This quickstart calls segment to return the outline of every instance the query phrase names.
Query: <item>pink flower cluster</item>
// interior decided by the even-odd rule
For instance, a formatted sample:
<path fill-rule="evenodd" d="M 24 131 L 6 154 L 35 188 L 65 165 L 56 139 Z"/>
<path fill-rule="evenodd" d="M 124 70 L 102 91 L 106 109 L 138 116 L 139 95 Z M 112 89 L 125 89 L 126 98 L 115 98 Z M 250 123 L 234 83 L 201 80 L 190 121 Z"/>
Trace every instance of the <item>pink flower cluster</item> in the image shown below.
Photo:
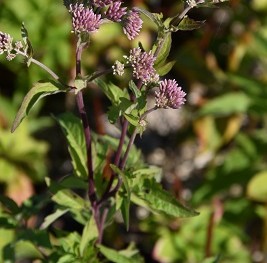
<path fill-rule="evenodd" d="M 121 23 L 123 27 L 123 31 L 129 40 L 131 40 L 138 36 L 142 27 L 143 22 L 137 10 L 133 8 L 132 10 L 127 10 L 127 7 L 122 7 L 122 1 L 116 0 L 117 1 L 103 0 L 93 0 L 91 5 L 87 6 L 78 2 L 69 4 L 70 1 L 64 1 L 64 3 L 67 7 L 72 17 L 72 21 L 73 31 L 78 34 L 82 32 L 93 32 L 97 31 L 102 23 L 107 19 L 112 21 Z M 100 10 L 103 9 L 103 11 Z"/>
<path fill-rule="evenodd" d="M 186 94 L 182 89 L 177 83 L 175 79 L 171 80 L 164 79 L 166 80 L 160 81 L 159 90 L 155 92 L 155 103 L 156 107 L 161 108 L 166 108 L 164 109 L 170 108 L 177 109 L 181 107 L 185 102 L 186 101 L 185 96 Z"/>
<path fill-rule="evenodd" d="M 154 63 L 156 58 L 154 56 L 151 51 L 148 53 L 144 51 L 143 52 L 139 46 L 138 48 L 134 48 L 130 50 L 130 55 L 131 56 L 127 57 L 128 63 L 130 63 L 133 69 L 133 77 L 137 79 L 139 79 L 145 84 L 149 83 L 150 82 L 157 82 L 159 78 L 159 77 L 154 68 Z"/>

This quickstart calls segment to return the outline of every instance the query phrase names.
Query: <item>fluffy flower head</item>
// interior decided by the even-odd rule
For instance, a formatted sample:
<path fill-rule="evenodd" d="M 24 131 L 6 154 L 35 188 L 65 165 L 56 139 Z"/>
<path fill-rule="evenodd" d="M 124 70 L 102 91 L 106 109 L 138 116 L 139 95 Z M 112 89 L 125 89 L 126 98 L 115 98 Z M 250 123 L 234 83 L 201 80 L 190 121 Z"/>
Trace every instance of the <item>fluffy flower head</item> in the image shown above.
<path fill-rule="evenodd" d="M 134 48 L 130 50 L 130 56 L 128 57 L 127 58 L 133 69 L 133 77 L 137 79 L 139 79 L 145 84 L 149 83 L 150 82 L 157 82 L 159 78 L 158 73 L 157 75 L 156 71 L 153 66 L 156 59 L 152 53 L 151 50 L 149 53 L 142 51 L 139 46 L 138 48 Z"/>
<path fill-rule="evenodd" d="M 73 29 L 75 33 L 88 32 L 93 32 L 98 30 L 102 22 L 101 15 L 99 14 L 94 14 L 93 10 L 90 8 L 86 7 L 82 4 L 77 3 L 73 5 L 71 4 L 69 7 L 69 12 L 71 13 L 72 17 L 72 23 Z"/>
<path fill-rule="evenodd" d="M 105 14 L 106 14 L 107 18 L 115 22 L 120 22 L 122 17 L 128 12 L 126 12 L 127 8 L 125 7 L 121 7 L 121 2 L 119 1 L 114 1 L 116 2 L 112 2 L 109 7 Z"/>
<path fill-rule="evenodd" d="M 12 38 L 9 34 L 5 33 L 4 33 L 0 31 L 0 54 L 3 54 L 5 52 L 10 52 L 13 48 L 12 43 L 13 39 Z"/>
<path fill-rule="evenodd" d="M 181 107 L 185 102 L 186 101 L 185 96 L 186 94 L 182 89 L 177 83 L 176 80 L 170 80 L 164 79 L 166 80 L 160 81 L 160 83 L 159 90 L 155 92 L 155 105 L 159 108 L 166 108 L 164 109 L 170 108 L 177 109 Z"/>
<path fill-rule="evenodd" d="M 139 12 L 134 8 L 128 12 L 123 21 L 123 31 L 124 33 L 127 37 L 130 40 L 134 39 L 137 35 L 138 36 L 142 27 L 143 22 L 141 18 L 140 17 Z"/>

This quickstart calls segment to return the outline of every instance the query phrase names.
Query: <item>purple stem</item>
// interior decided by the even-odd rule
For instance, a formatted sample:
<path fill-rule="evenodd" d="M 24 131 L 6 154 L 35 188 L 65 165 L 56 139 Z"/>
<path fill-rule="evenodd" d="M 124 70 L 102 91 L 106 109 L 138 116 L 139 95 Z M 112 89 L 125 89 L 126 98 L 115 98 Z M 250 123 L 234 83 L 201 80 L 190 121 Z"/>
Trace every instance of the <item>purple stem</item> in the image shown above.
<path fill-rule="evenodd" d="M 83 126 L 84 130 L 84 134 L 86 143 L 87 156 L 88 176 L 88 193 L 89 199 L 93 208 L 94 208 L 94 202 L 96 201 L 96 197 L 94 181 L 93 170 L 92 156 L 91 137 L 91 132 L 89 124 L 87 115 L 84 104 L 83 96 L 81 91 L 79 91 L 76 96 L 76 101 Z M 81 73 L 81 56 L 83 49 L 86 46 L 84 45 L 77 44 L 76 55 L 76 77 L 77 77 L 82 74 Z"/>
<path fill-rule="evenodd" d="M 125 119 L 123 123 L 122 130 L 120 137 L 120 139 L 117 151 L 115 156 L 114 165 L 118 166 L 119 164 L 120 159 L 124 142 L 126 135 L 129 122 Z M 111 192 L 111 188 L 115 178 L 115 174 L 113 171 L 112 174 L 105 191 L 102 197 L 99 201 L 99 203 L 101 203 L 105 200 L 111 196 L 112 196 L 114 189 L 116 189 L 116 186 Z"/>

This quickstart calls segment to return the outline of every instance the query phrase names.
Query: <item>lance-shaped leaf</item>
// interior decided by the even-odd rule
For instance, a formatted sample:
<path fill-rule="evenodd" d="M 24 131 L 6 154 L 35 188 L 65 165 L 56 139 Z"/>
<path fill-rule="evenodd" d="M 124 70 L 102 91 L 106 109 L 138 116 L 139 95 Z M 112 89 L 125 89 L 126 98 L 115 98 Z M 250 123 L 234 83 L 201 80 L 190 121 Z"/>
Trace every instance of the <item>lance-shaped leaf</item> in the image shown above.
<path fill-rule="evenodd" d="M 178 26 L 172 26 L 171 31 L 174 32 L 178 31 L 179 30 L 185 31 L 194 30 L 199 28 L 206 22 L 204 21 L 198 21 L 191 19 L 186 16 L 185 16 L 181 22 L 180 22 Z"/>
<path fill-rule="evenodd" d="M 176 217 L 190 217 L 198 215 L 198 212 L 197 212 L 192 209 L 186 207 L 179 203 L 177 199 L 174 197 L 168 192 L 161 188 L 159 184 L 155 182 L 154 183 L 150 182 L 147 186 L 145 190 L 145 191 L 140 192 L 136 192 L 133 196 L 132 201 L 141 205 L 146 205 L 154 212 L 165 214 Z M 139 197 L 141 200 L 137 201 Z"/>
<path fill-rule="evenodd" d="M 30 111 L 34 106 L 41 98 L 61 92 L 66 92 L 67 90 L 63 85 L 55 81 L 51 80 L 44 82 L 39 82 L 34 84 L 33 88 L 29 90 L 29 91 L 24 98 L 21 105 L 19 110 L 16 116 L 12 126 L 11 132 L 14 132 L 15 130 L 26 116 L 28 115 Z"/>
<path fill-rule="evenodd" d="M 65 113 L 60 115 L 60 116 L 56 118 L 60 125 L 65 135 L 68 142 L 68 147 L 70 155 L 71 155 L 73 168 L 75 173 L 78 177 L 87 178 L 88 173 L 87 168 L 87 161 L 86 146 L 83 129 L 82 124 L 80 119 L 75 116 L 71 113 Z"/>
<path fill-rule="evenodd" d="M 117 251 L 109 248 L 102 245 L 98 245 L 98 249 L 99 248 L 101 253 L 111 262 L 118 263 L 144 263 L 144 260 L 140 255 L 136 249 L 134 250 L 127 250 Z"/>
<path fill-rule="evenodd" d="M 69 209 L 59 209 L 61 208 L 58 209 L 53 213 L 45 217 L 44 221 L 40 227 L 40 229 L 45 229 L 58 219 L 60 217 L 69 211 Z"/>
<path fill-rule="evenodd" d="M 156 44 L 153 47 L 153 51 L 158 53 L 155 55 L 158 55 L 154 64 L 155 69 L 158 70 L 159 67 L 163 66 L 166 60 L 169 55 L 171 47 L 172 40 L 170 31 L 166 33 L 162 34 L 159 34 Z"/>
<path fill-rule="evenodd" d="M 129 218 L 130 202 L 131 198 L 130 200 L 131 192 L 129 186 L 128 181 L 126 177 L 126 176 L 123 171 L 122 171 L 117 167 L 116 166 L 111 164 L 110 166 L 115 173 L 119 175 L 122 179 L 126 192 L 126 196 L 124 197 L 122 201 L 122 205 L 121 210 L 124 222 L 126 226 L 127 232 L 129 228 Z"/>
<path fill-rule="evenodd" d="M 147 17 L 153 22 L 157 25 L 158 28 L 163 28 L 164 26 L 162 21 L 163 15 L 162 13 L 158 14 L 159 13 L 152 13 L 146 10 L 140 8 L 136 8 L 136 10 L 137 10 L 141 13 Z"/>

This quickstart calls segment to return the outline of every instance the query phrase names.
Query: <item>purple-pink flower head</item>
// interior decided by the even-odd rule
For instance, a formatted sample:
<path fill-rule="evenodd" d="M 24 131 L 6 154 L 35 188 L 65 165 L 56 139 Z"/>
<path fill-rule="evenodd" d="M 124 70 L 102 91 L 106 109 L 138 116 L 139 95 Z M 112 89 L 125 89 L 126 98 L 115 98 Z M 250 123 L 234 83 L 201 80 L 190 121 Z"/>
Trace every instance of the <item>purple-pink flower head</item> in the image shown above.
<path fill-rule="evenodd" d="M 157 75 L 156 71 L 153 66 L 156 59 L 150 50 L 149 54 L 148 52 L 142 51 L 139 46 L 138 48 L 134 48 L 130 50 L 130 56 L 127 58 L 133 69 L 133 77 L 137 79 L 139 79 L 145 84 L 149 83 L 150 82 L 157 82 L 159 78 L 158 73 Z"/>
<path fill-rule="evenodd" d="M 123 20 L 123 31 L 124 33 L 127 37 L 130 40 L 134 39 L 137 35 L 138 36 L 142 27 L 143 22 L 141 18 L 140 17 L 139 13 L 134 7 L 133 9 L 129 11 Z"/>
<path fill-rule="evenodd" d="M 2 54 L 7 51 L 8 52 L 10 52 L 13 48 L 12 43 L 13 39 L 12 38 L 9 34 L 5 33 L 4 33 L 0 31 L 0 54 Z"/>
<path fill-rule="evenodd" d="M 101 15 L 99 14 L 95 14 L 91 8 L 86 7 L 82 4 L 77 3 L 73 5 L 72 4 L 70 5 L 69 10 L 72 16 L 72 23 L 73 29 L 75 33 L 88 32 L 93 32 L 98 30 L 102 22 Z"/>
<path fill-rule="evenodd" d="M 126 13 L 127 8 L 125 7 L 121 7 L 122 2 L 118 1 L 116 1 L 111 3 L 105 14 L 106 14 L 106 17 L 112 21 L 116 22 L 120 22 L 122 17 L 122 16 L 126 15 L 127 11 Z"/>
<path fill-rule="evenodd" d="M 185 102 L 186 100 L 185 98 L 186 94 L 182 89 L 177 83 L 176 80 L 170 80 L 164 79 L 166 80 L 160 81 L 159 90 L 155 92 L 155 103 L 156 107 L 161 108 L 166 108 L 164 109 L 170 108 L 177 109 L 181 107 Z"/>

